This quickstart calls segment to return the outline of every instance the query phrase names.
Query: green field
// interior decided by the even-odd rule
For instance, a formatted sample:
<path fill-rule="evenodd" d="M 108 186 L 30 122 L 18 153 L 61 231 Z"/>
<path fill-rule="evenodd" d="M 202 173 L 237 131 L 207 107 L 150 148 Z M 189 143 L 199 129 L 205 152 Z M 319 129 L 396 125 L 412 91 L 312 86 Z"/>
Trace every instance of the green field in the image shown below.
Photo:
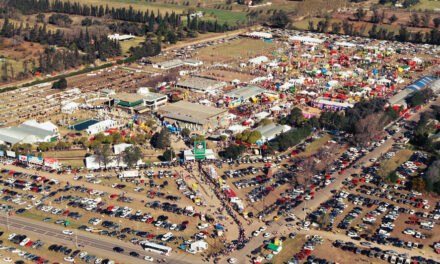
<path fill-rule="evenodd" d="M 440 1 L 438 0 L 420 0 L 420 3 L 411 8 L 416 10 L 421 9 L 433 10 L 438 9 L 440 10 Z"/>
<path fill-rule="evenodd" d="M 246 22 L 247 18 L 246 13 L 242 12 L 236 12 L 224 10 L 215 9 L 199 8 L 198 10 L 205 12 L 205 16 L 210 19 L 215 20 L 216 20 L 221 24 L 226 22 L 230 25 L 234 25 L 238 22 L 242 22 L 242 23 Z"/>
<path fill-rule="evenodd" d="M 145 37 L 136 37 L 133 39 L 129 40 L 120 42 L 122 53 L 122 55 L 124 55 L 128 54 L 130 47 L 134 47 L 137 46 L 145 40 Z"/>
<path fill-rule="evenodd" d="M 154 11 L 155 13 L 160 12 L 163 14 L 168 13 L 174 12 L 179 14 L 184 13 L 190 8 L 194 8 L 201 11 L 206 12 L 204 19 L 208 19 L 213 20 L 217 19 L 221 23 L 226 22 L 231 25 L 235 25 L 239 21 L 246 21 L 246 13 L 241 11 L 241 9 L 232 11 L 226 10 L 220 10 L 211 8 L 216 4 L 221 3 L 221 1 L 217 0 L 210 0 L 201 2 L 201 7 L 197 8 L 196 6 L 199 1 L 190 1 L 190 6 L 166 4 L 162 1 L 158 1 L 153 3 L 140 0 L 78 0 L 74 2 L 93 5 L 107 5 L 110 7 L 120 8 L 124 7 L 127 8 L 131 6 L 136 10 L 146 11 L 147 10 Z"/>
<path fill-rule="evenodd" d="M 390 159 L 386 160 L 382 163 L 378 172 L 380 176 L 384 177 L 388 176 L 391 172 L 395 171 L 398 167 L 410 158 L 413 152 L 413 151 L 406 149 L 396 152 L 395 155 Z"/>

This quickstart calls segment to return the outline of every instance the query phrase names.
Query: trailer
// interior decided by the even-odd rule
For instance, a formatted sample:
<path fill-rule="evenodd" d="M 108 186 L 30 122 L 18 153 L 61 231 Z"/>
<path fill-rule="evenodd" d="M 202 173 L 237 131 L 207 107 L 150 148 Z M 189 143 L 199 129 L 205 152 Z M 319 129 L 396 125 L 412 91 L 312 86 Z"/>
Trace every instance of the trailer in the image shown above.
<path fill-rule="evenodd" d="M 139 171 L 135 170 L 132 170 L 128 171 L 123 171 L 118 174 L 118 178 L 140 178 L 140 176 Z"/>

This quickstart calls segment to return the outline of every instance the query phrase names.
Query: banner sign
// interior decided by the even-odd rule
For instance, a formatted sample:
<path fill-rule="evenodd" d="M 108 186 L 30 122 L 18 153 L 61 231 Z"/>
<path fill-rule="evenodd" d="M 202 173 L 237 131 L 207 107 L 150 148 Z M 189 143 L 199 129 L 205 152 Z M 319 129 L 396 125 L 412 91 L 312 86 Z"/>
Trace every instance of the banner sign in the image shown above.
<path fill-rule="evenodd" d="M 23 162 L 27 162 L 28 161 L 28 157 L 24 155 L 19 155 L 19 160 Z"/>
<path fill-rule="evenodd" d="M 195 159 L 203 159 L 205 158 L 206 150 L 206 142 L 204 141 L 195 141 L 194 144 L 194 153 Z"/>
<path fill-rule="evenodd" d="M 6 151 L 6 155 L 9 157 L 11 157 L 15 158 L 16 157 L 16 153 L 13 151 Z"/>
<path fill-rule="evenodd" d="M 32 156 L 28 156 L 28 160 L 30 164 L 31 163 L 39 165 L 43 165 L 43 158 L 39 157 Z"/>

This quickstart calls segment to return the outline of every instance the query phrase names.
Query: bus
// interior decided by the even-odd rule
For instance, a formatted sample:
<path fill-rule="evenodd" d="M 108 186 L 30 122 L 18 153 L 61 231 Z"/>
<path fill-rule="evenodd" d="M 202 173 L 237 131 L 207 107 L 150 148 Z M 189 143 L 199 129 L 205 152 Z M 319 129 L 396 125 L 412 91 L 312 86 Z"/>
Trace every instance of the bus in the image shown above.
<path fill-rule="evenodd" d="M 153 252 L 156 253 L 167 256 L 171 253 L 172 249 L 170 247 L 147 241 L 144 241 L 140 243 L 140 244 L 145 251 Z"/>

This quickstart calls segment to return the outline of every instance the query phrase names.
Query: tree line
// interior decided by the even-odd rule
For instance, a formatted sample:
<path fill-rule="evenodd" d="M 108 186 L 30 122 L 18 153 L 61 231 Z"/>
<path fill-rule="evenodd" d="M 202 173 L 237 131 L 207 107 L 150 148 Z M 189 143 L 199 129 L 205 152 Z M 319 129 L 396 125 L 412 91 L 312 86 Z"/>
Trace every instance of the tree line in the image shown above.
<path fill-rule="evenodd" d="M 8 4 L 26 14 L 33 14 L 47 12 L 61 13 L 85 16 L 100 17 L 109 17 L 115 20 L 140 23 L 147 25 L 145 33 L 150 32 L 156 33 L 159 31 L 164 35 L 164 30 L 174 32 L 183 26 L 181 15 L 171 12 L 166 12 L 164 16 L 159 12 L 155 13 L 149 10 L 143 11 L 133 9 L 133 7 L 111 8 L 107 5 L 92 5 L 82 4 L 75 2 L 56 0 L 52 1 L 46 0 L 9 0 Z M 188 29 L 203 32 L 222 32 L 235 29 L 235 26 L 230 26 L 226 23 L 220 24 L 216 21 L 205 21 L 197 23 L 197 16 L 193 19 L 188 19 Z"/>
<path fill-rule="evenodd" d="M 353 36 L 362 36 L 366 35 L 371 38 L 376 39 L 395 41 L 416 43 L 438 45 L 440 44 L 440 32 L 436 27 L 426 32 L 421 31 L 413 32 L 409 31 L 408 27 L 403 25 L 400 28 L 397 34 L 375 24 L 371 28 L 367 33 L 366 30 L 367 28 L 365 24 L 359 28 L 355 27 L 354 23 L 350 23 L 347 18 L 342 22 L 330 22 L 330 17 L 328 17 L 320 21 L 315 25 L 314 21 L 309 21 L 308 30 L 314 32 L 326 33 L 341 34 Z"/>

